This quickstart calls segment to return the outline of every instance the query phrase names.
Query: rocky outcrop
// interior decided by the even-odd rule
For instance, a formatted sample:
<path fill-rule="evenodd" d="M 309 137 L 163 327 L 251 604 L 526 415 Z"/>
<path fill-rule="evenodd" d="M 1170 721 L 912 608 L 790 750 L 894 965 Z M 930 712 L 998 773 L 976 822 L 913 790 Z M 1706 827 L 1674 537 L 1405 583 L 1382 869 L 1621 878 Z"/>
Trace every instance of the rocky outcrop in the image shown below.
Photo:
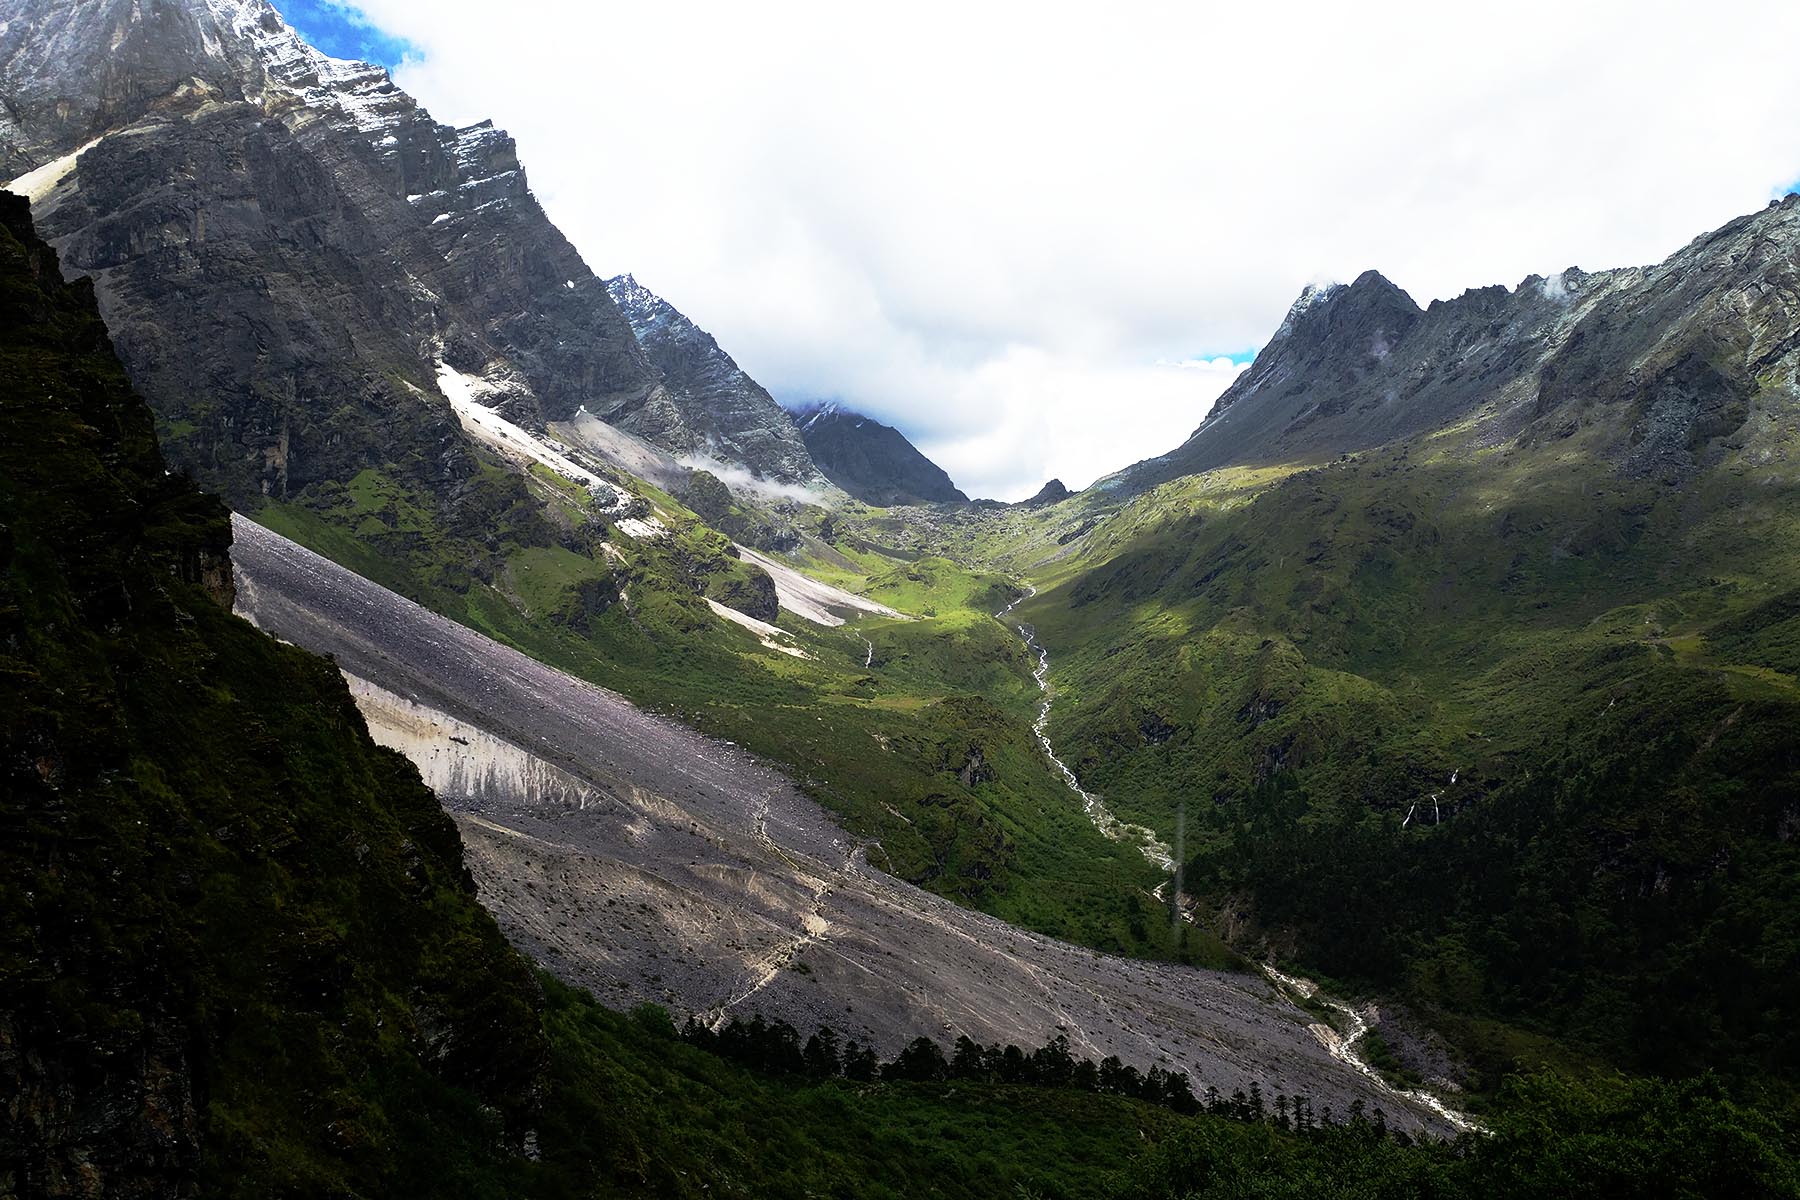
<path fill-rule="evenodd" d="M 385 463 L 445 497 L 475 471 L 466 443 L 436 384 L 442 363 L 488 382 L 487 398 L 529 428 L 583 409 L 624 415 L 660 404 L 659 380 L 602 285 L 533 199 L 510 138 L 486 123 L 458 130 L 437 123 L 376 66 L 330 59 L 305 44 L 265 0 L 0 0 L 0 91 L 7 99 L 1 155 L 69 269 L 91 277 L 127 370 L 163 420 L 170 456 L 240 505 Z"/>
<path fill-rule="evenodd" d="M 830 404 L 799 413 L 800 432 L 817 465 L 833 483 L 865 503 L 879 507 L 928 503 L 966 503 L 968 498 L 942 469 L 920 452 L 899 430 L 868 417 Z"/>
<path fill-rule="evenodd" d="M 752 564 L 740 564 L 738 570 L 719 576 L 710 583 L 707 594 L 724 605 L 755 619 L 772 624 L 778 619 L 780 611 L 778 591 L 771 576 L 764 570 Z"/>
<path fill-rule="evenodd" d="M 742 468 L 759 478 L 805 486 L 824 482 L 791 416 L 719 346 L 712 336 L 629 274 L 607 280 L 607 287 L 666 386 L 654 403 L 618 414 L 598 409 L 595 414 L 679 455 Z"/>
<path fill-rule="evenodd" d="M 1697 239 L 1657 266 L 1587 273 L 1573 267 L 1549 278 L 1531 276 L 1512 289 L 1491 285 L 1421 309 L 1405 293 L 1373 271 L 1350 284 L 1307 288 L 1273 337 L 1181 448 L 1101 481 L 1098 490 L 1129 494 L 1175 477 L 1234 464 L 1324 459 L 1458 425 L 1477 448 L 1584 434 L 1622 473 L 1677 481 L 1706 464 L 1709 442 L 1730 436 L 1752 416 L 1752 397 L 1771 380 L 1793 382 L 1800 333 L 1800 197 L 1792 195 Z"/>
<path fill-rule="evenodd" d="M 1021 503 L 1028 507 L 1041 507 L 1054 504 L 1066 499 L 1072 494 L 1060 479 L 1052 478 L 1035 495 Z"/>

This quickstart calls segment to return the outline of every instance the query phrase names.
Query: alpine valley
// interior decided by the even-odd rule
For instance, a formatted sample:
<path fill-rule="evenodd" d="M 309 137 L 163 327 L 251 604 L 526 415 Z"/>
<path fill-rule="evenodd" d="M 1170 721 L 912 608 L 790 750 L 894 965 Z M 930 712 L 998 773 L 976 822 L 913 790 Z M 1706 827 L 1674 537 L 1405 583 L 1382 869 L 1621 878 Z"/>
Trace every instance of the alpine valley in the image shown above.
<path fill-rule="evenodd" d="M 381 69 L 314 50 L 267 0 L 0 0 L 0 336 L 0 828 L 0 1196 L 1537 1197 L 1800 1196 L 1800 195 L 1731 221 L 1655 266 L 1533 277 L 1421 306 L 1377 273 L 1307 290 L 1186 443 L 1071 494 L 1058 480 L 1018 505 L 971 499 L 899 430 L 836 402 L 784 408 L 712 336 L 630 274 L 600 280 L 541 209 L 504 131 L 441 126 Z"/>

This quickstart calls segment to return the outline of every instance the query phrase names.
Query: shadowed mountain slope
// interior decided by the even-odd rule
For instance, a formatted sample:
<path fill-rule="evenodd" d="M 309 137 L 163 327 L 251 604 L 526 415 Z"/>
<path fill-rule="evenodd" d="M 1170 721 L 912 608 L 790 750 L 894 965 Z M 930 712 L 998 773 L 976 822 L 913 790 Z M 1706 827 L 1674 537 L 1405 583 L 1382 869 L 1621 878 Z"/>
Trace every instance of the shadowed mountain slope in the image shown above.
<path fill-rule="evenodd" d="M 881 507 L 925 503 L 967 503 L 968 497 L 956 487 L 947 473 L 920 452 L 899 430 L 857 413 L 828 405 L 799 413 L 798 418 L 802 436 L 819 467 L 834 483 L 865 503 Z"/>
<path fill-rule="evenodd" d="M 1276 953 L 1410 996 L 1462 1039 L 1487 1081 L 1570 1043 L 1644 1069 L 1795 1076 L 1800 1048 L 1784 1015 L 1796 1005 L 1800 709 L 1792 614 L 1800 560 L 1800 197 L 1791 197 L 1696 240 L 1662 265 L 1488 289 L 1421 311 L 1377 275 L 1307 296 L 1187 445 L 1090 490 L 1056 587 L 1020 609 L 1055 656 L 1053 738 L 1114 811 L 1170 834 L 1185 812 L 1189 881 L 1244 948 Z"/>
<path fill-rule="evenodd" d="M 0 1191 L 19 1196 L 177 1197 L 199 1194 L 420 1194 L 462 1190 L 460 1179 L 519 1153 L 539 1118 L 539 1076 L 547 1059 L 535 979 L 475 901 L 455 829 L 404 759 L 372 744 L 337 671 L 322 659 L 277 643 L 231 615 L 230 530 L 224 507 L 163 467 L 148 409 L 129 389 L 85 285 L 63 286 L 53 254 L 34 237 L 22 201 L 0 196 L 0 562 L 0 748 L 5 766 L 0 853 Z"/>

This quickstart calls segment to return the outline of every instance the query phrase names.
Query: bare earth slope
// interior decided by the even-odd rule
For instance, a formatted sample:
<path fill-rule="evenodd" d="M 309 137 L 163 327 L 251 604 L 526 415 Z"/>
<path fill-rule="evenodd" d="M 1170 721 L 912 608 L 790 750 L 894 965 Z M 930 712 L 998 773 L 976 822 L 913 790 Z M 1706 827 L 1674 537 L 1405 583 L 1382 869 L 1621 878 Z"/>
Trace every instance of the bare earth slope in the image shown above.
<path fill-rule="evenodd" d="M 1434 1129 L 1436 1118 L 1403 1106 L 1333 1058 L 1302 1014 L 1256 977 L 1111 958 L 1024 932 L 915 889 L 866 866 L 860 848 L 788 779 L 734 746 L 705 738 L 428 612 L 239 517 L 234 550 L 240 610 L 264 628 L 312 650 L 333 654 L 352 681 L 376 738 L 407 753 L 457 816 L 483 897 L 511 938 L 554 971 L 616 1005 L 646 999 L 714 1019 L 737 1008 L 782 1017 L 804 1029 L 825 1023 L 887 1051 L 918 1035 L 1032 1045 L 1065 1030 L 1078 1053 L 1184 1070 L 1200 1085 L 1306 1094 L 1343 1112 L 1356 1097 L 1388 1108 L 1399 1126 Z"/>

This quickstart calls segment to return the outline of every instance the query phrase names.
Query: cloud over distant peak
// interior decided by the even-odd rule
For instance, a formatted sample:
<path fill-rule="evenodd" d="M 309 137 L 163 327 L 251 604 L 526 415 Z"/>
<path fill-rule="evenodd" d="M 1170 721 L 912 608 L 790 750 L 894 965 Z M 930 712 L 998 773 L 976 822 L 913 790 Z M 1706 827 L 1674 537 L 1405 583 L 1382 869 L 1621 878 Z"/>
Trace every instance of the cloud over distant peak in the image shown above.
<path fill-rule="evenodd" d="M 538 196 L 602 276 L 630 270 L 709 330 L 746 369 L 784 400 L 837 399 L 903 428 L 970 493 L 1021 498 L 1052 474 L 1073 485 L 1171 447 L 1192 429 L 1237 368 L 1212 361 L 1266 341 L 1304 284 L 1377 268 L 1421 301 L 1528 275 L 1651 261 L 1765 199 L 1800 169 L 1800 76 L 1789 59 L 1800 38 L 1800 6 L 1785 0 L 1715 4 L 1526 2 L 1498 7 L 1403 3 L 1210 6 L 1134 3 L 1066 10 L 1027 5 L 593 4 L 571 0 L 514 0 L 497 20 L 492 0 L 358 0 L 376 26 L 418 48 L 396 76 L 443 120 L 494 119 L 516 135 Z"/>

